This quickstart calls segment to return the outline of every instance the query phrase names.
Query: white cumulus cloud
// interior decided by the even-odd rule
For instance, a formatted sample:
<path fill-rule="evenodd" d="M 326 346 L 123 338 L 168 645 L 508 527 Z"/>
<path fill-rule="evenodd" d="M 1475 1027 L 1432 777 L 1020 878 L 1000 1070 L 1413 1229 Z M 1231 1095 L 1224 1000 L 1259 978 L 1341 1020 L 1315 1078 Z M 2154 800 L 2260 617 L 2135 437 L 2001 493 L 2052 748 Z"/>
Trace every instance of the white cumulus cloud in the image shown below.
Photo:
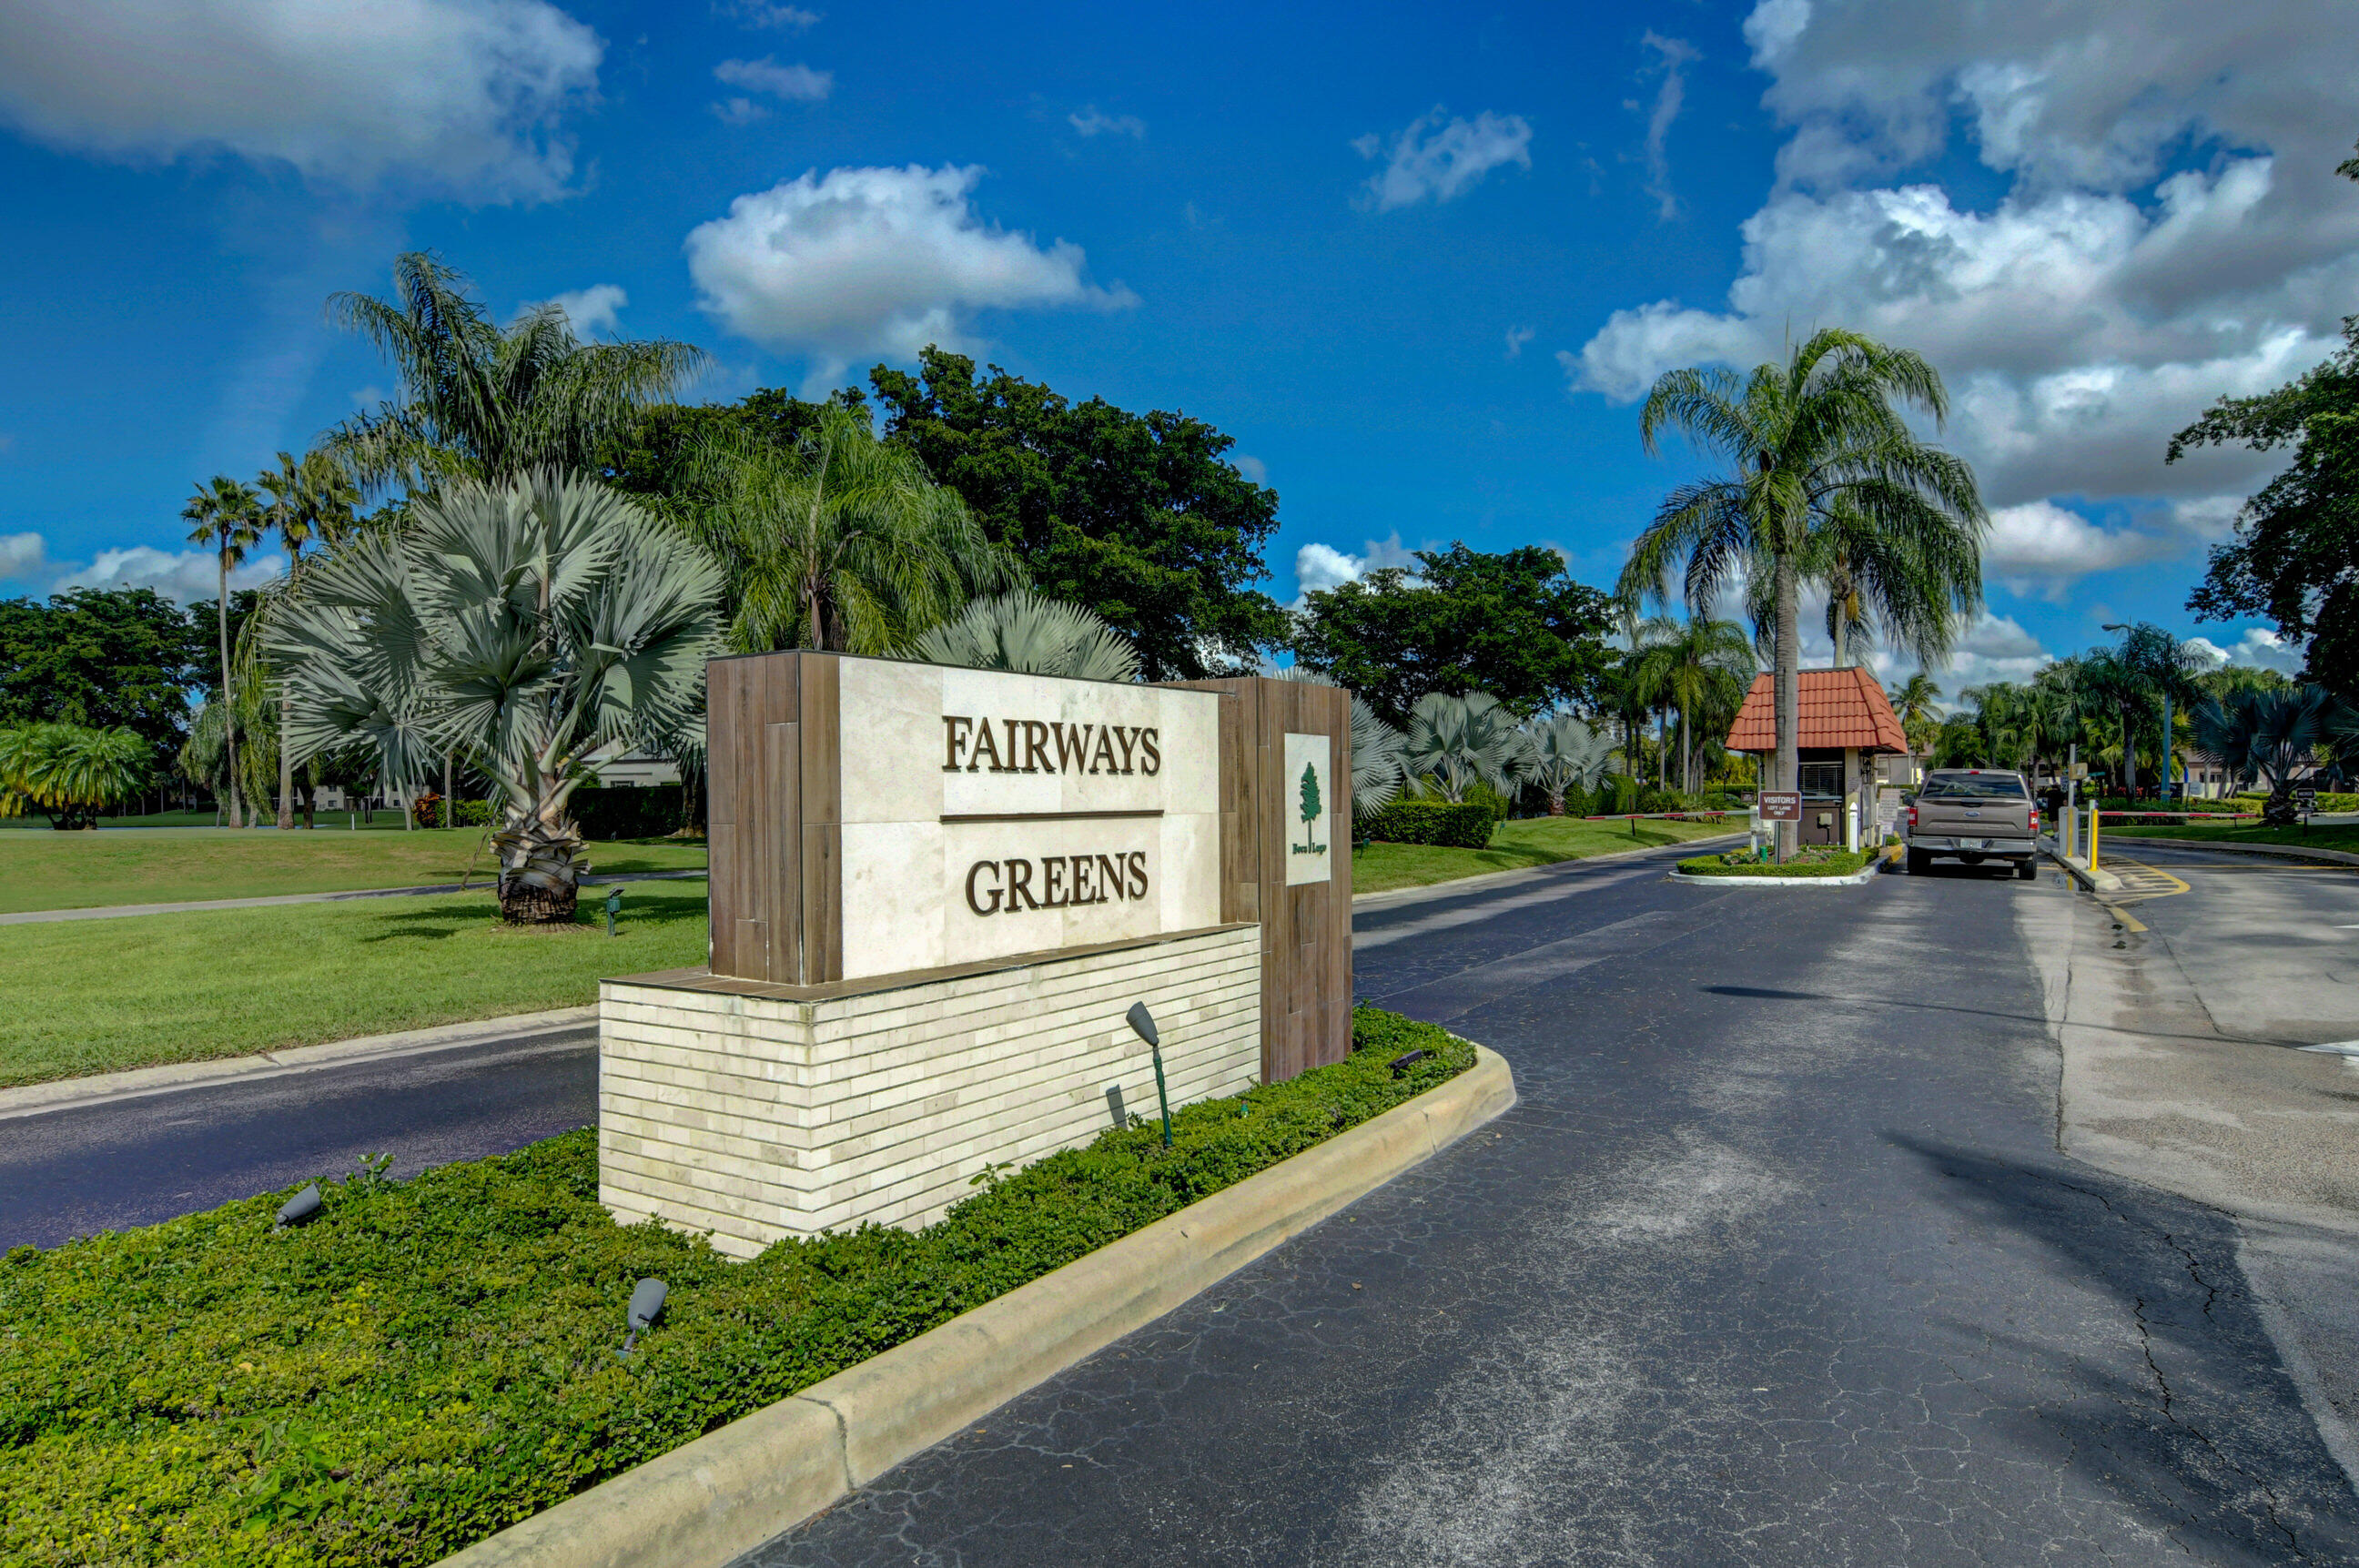
<path fill-rule="evenodd" d="M 2126 9 L 2084 1 L 1994 9 L 1969 0 L 1933 0 L 1899 9 L 1868 0 L 1758 0 L 1745 27 L 1755 65 L 1771 76 L 1767 103 L 1788 126 L 1777 187 L 1743 227 L 1743 269 L 1717 307 L 1658 299 L 1615 311 L 1579 351 L 1558 355 L 1573 389 L 1637 398 L 1665 368 L 1706 362 L 1745 367 L 1781 356 L 1788 337 L 1835 323 L 1924 353 L 1944 375 L 1953 407 L 1946 441 L 1973 462 L 2001 528 L 1993 560 L 2049 593 L 2088 571 L 2163 558 L 2217 533 L 2224 506 L 2259 485 L 2283 456 L 2212 450 L 2165 468 L 2167 441 L 2215 398 L 2278 386 L 2331 354 L 2359 287 L 2359 191 L 2333 173 L 2359 118 L 2359 80 L 2316 40 L 2332 35 L 2340 9 L 2310 0 L 2235 11 L 2172 0 Z M 1962 140 L 1998 180 L 1974 201 L 1910 173 Z M 2068 522 L 2064 504 L 2169 504 L 2168 515 L 2119 527 Z"/>
<path fill-rule="evenodd" d="M 778 3 L 775 0 L 724 0 L 715 5 L 715 11 L 750 27 L 799 31 L 816 25 L 821 18 L 820 14 L 794 5 Z"/>
<path fill-rule="evenodd" d="M 594 102 L 603 46 L 595 32 L 542 0 L 244 0 L 232 5 L 174 0 L 14 0 L 0 8 L 0 119 L 51 146 L 122 161 L 161 161 L 225 153 L 352 188 L 394 185 L 469 200 L 538 200 L 562 195 L 573 177 L 572 147 L 560 128 L 564 116 Z"/>
<path fill-rule="evenodd" d="M 1087 139 L 1103 134 L 1124 135 L 1143 139 L 1147 130 L 1146 123 L 1135 114 L 1107 115 L 1093 105 L 1068 115 L 1068 120 L 1077 133 Z"/>
<path fill-rule="evenodd" d="M 555 305 L 564 312 L 576 334 L 585 337 L 617 331 L 619 310 L 627 304 L 627 292 L 619 285 L 600 283 L 580 290 L 561 292 L 542 302 Z"/>
<path fill-rule="evenodd" d="M 40 533 L 28 531 L 11 535 L 0 535 L 0 581 L 27 579 L 43 567 L 47 559 L 44 538 Z"/>
<path fill-rule="evenodd" d="M 146 587 L 182 604 L 213 601 L 218 593 L 218 568 L 215 553 L 205 550 L 168 551 L 144 545 L 100 551 L 89 566 L 62 572 L 54 585 L 58 591 L 84 587 L 103 589 Z M 284 573 L 284 559 L 274 554 L 250 558 L 228 574 L 232 592 L 258 587 Z"/>
<path fill-rule="evenodd" d="M 728 60 L 715 67 L 713 74 L 722 83 L 751 93 L 764 93 L 789 102 L 821 102 L 829 95 L 832 85 L 832 73 L 812 69 L 799 63 L 781 65 L 772 56 L 757 60 Z"/>
<path fill-rule="evenodd" d="M 1385 169 L 1366 181 L 1362 198 L 1380 212 L 1432 200 L 1445 202 L 1468 191 L 1491 170 L 1511 162 L 1529 169 L 1531 128 L 1521 115 L 1497 115 L 1486 111 L 1472 119 L 1446 118 L 1440 106 L 1413 122 L 1391 141 L 1388 156 L 1383 139 L 1372 133 L 1355 139 L 1351 146 L 1366 159 L 1386 158 Z"/>
<path fill-rule="evenodd" d="M 1137 303 L 1128 289 L 1091 285 L 1082 247 L 1060 239 L 1043 247 L 1027 235 L 1001 229 L 976 213 L 969 196 L 984 172 L 978 167 L 911 168 L 838 168 L 734 199 L 726 216 L 701 224 L 687 236 L 685 248 L 701 307 L 730 330 L 775 351 L 818 356 L 815 380 L 830 379 L 853 356 L 877 353 L 908 360 L 927 345 L 962 346 L 978 310 L 1055 307 L 1120 310 Z"/>
<path fill-rule="evenodd" d="M 1684 68 L 1701 56 L 1687 41 L 1660 36 L 1649 29 L 1643 34 L 1641 43 L 1657 56 L 1653 69 L 1661 77 L 1649 117 L 1645 147 L 1648 174 L 1647 191 L 1658 201 L 1658 217 L 1667 223 L 1678 215 L 1679 204 L 1670 186 L 1668 149 L 1669 132 L 1684 104 Z"/>
<path fill-rule="evenodd" d="M 1360 554 L 1353 555 L 1322 543 L 1308 543 L 1299 548 L 1294 567 L 1299 594 L 1330 590 L 1346 582 L 1356 581 L 1371 572 L 1386 568 L 1416 568 L 1415 551 L 1404 546 L 1397 531 L 1384 540 L 1366 540 Z"/>
<path fill-rule="evenodd" d="M 2288 676 L 2299 674 L 2307 660 L 2304 645 L 2289 642 L 2272 630 L 2261 627 L 2247 628 L 2236 641 L 2225 647 L 2209 638 L 2200 637 L 2188 639 L 2186 645 L 2197 652 L 2211 669 L 2232 665 L 2275 670 Z"/>

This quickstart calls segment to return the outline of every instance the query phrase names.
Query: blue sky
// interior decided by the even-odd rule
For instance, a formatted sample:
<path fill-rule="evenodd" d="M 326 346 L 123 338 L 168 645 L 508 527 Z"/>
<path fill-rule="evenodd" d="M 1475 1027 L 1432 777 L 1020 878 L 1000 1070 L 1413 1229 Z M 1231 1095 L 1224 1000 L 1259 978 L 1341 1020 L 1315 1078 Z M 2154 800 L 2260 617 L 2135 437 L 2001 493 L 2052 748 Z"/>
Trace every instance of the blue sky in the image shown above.
<path fill-rule="evenodd" d="M 2299 662 L 2246 627 L 2196 626 L 2180 605 L 2268 460 L 2225 453 L 2164 469 L 2163 441 L 2218 394 L 2269 387 L 2323 357 L 2359 292 L 2359 190 L 2330 172 L 2359 132 L 2359 81 L 2337 65 L 2327 5 L 2045 5 L 1995 27 L 1973 0 L 1500 8 L 1033 7 L 1018 19 L 961 8 L 387 0 L 364 13 L 322 0 L 16 2 L 0 17 L 0 183 L 13 221 L 0 277 L 0 592 L 121 581 L 208 592 L 212 567 L 183 549 L 179 501 L 205 475 L 251 473 L 387 388 L 385 367 L 322 320 L 332 289 L 382 290 L 396 250 L 430 245 L 473 277 L 495 310 L 562 296 L 588 330 L 692 340 L 715 356 L 701 397 L 825 385 L 941 340 L 1075 396 L 1188 411 L 1216 423 L 1283 499 L 1268 586 L 1282 599 L 1426 545 L 1550 543 L 1596 583 L 1688 462 L 1639 451 L 1634 397 L 1669 365 L 1774 356 L 1787 332 L 1839 321 L 1925 351 L 1947 376 L 1958 411 L 1945 438 L 1975 461 L 1995 515 L 1988 615 L 1963 638 L 1953 682 L 2012 676 L 2102 638 L 2101 621 L 2148 616 L 2257 661 Z"/>

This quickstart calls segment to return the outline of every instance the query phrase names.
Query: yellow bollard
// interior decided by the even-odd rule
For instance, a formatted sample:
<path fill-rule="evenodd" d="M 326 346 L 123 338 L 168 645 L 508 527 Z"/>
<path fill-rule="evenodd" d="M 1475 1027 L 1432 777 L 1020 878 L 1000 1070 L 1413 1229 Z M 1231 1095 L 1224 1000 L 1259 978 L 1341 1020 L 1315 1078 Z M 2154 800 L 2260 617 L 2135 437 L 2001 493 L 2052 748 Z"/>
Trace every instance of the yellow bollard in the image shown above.
<path fill-rule="evenodd" d="M 2100 833 L 2099 809 L 2093 805 L 2091 809 L 2090 825 L 2089 868 L 2093 874 L 2098 869 L 2098 851 Z"/>

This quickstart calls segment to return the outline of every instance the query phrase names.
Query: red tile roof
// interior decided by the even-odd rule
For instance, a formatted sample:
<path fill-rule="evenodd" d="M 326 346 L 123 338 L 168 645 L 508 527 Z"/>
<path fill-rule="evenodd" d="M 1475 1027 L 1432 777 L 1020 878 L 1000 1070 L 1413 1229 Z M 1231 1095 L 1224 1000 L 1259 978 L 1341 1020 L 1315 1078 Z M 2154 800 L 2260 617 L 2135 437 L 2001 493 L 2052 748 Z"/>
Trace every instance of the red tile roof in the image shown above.
<path fill-rule="evenodd" d="M 1881 686 L 1865 668 L 1799 670 L 1799 747 L 1858 748 L 1866 752 L 1905 752 L 1908 748 L 1899 723 Z M 1727 739 L 1729 750 L 1769 754 L 1776 750 L 1773 675 L 1766 672 L 1757 676 Z"/>

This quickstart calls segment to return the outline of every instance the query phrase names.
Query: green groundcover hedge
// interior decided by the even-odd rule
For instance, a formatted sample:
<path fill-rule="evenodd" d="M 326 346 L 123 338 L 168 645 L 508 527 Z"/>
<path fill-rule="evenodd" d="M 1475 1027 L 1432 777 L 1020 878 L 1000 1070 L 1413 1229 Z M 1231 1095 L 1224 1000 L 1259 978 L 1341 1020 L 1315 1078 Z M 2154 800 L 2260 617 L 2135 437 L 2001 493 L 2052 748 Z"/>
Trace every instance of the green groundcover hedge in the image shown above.
<path fill-rule="evenodd" d="M 273 1234 L 273 1213 L 294 1188 L 156 1225 L 0 1258 L 0 1564 L 423 1564 L 917 1334 L 1440 1083 L 1473 1063 L 1473 1048 L 1431 1026 L 1362 1007 L 1350 1060 L 1239 1098 L 1203 1102 L 1176 1113 L 1172 1150 L 1147 1120 L 1006 1176 L 990 1175 L 943 1220 L 918 1234 L 876 1226 L 777 1246 L 744 1263 L 652 1224 L 620 1226 L 597 1204 L 594 1133 L 571 1132 L 506 1157 L 442 1167 L 397 1183 L 357 1175 L 324 1187 L 325 1212 L 307 1227 Z M 666 1314 L 627 1361 L 618 1356 L 628 1293 L 643 1275 L 669 1283 Z M 1431 1053 L 1396 1078 L 1386 1064 L 1419 1047 Z"/>
<path fill-rule="evenodd" d="M 1817 877 L 1848 876 L 1862 870 L 1872 857 L 1871 851 L 1830 850 L 1813 847 L 1798 851 L 1797 857 L 1782 865 L 1754 860 L 1739 850 L 1723 855 L 1691 857 L 1680 862 L 1679 870 L 1691 876 Z"/>
<path fill-rule="evenodd" d="M 1372 841 L 1481 849 L 1487 846 L 1498 818 L 1487 802 L 1473 801 L 1461 804 L 1428 800 L 1397 800 L 1363 820 L 1362 830 Z"/>

